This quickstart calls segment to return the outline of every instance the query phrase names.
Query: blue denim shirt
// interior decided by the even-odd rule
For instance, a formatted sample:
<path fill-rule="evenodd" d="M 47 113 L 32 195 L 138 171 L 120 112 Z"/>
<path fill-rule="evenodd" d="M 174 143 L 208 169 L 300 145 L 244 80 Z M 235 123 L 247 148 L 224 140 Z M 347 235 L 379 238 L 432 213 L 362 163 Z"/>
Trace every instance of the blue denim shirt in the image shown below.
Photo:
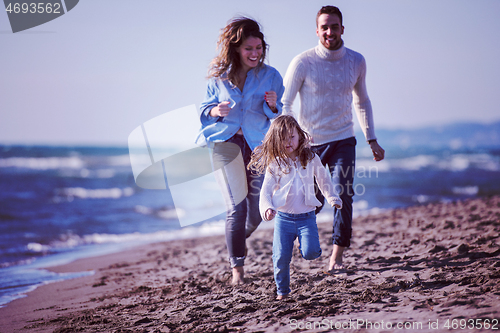
<path fill-rule="evenodd" d="M 262 141 L 270 125 L 270 120 L 281 114 L 282 110 L 282 104 L 281 100 L 284 90 L 282 77 L 276 69 L 265 64 L 259 69 L 253 68 L 248 72 L 243 91 L 227 80 L 223 80 L 219 78 L 211 78 L 208 82 L 207 92 L 204 100 L 200 106 L 201 113 L 200 118 L 202 126 L 196 142 L 200 145 L 213 142 L 223 142 L 235 135 L 240 128 L 250 148 L 254 150 Z M 209 115 L 211 109 L 223 101 L 229 101 L 231 110 L 227 117 L 213 117 Z M 266 91 L 275 91 L 277 95 L 276 107 L 278 112 L 274 114 L 267 104 L 264 98 Z"/>

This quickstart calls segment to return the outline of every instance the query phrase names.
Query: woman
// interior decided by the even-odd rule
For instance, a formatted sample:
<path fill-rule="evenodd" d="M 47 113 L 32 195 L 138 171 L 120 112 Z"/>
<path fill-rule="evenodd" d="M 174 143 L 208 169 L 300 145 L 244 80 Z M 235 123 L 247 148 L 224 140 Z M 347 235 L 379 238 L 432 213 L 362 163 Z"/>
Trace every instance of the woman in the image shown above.
<path fill-rule="evenodd" d="M 226 201 L 227 210 L 226 223 L 226 241 L 232 273 L 232 284 L 244 284 L 244 261 L 246 254 L 245 239 L 257 228 L 261 221 L 258 205 L 263 176 L 251 174 L 246 168 L 250 160 L 252 151 L 261 143 L 270 125 L 270 120 L 281 114 L 282 108 L 281 98 L 284 91 L 282 78 L 278 71 L 264 63 L 267 46 L 258 23 L 249 18 L 241 17 L 230 21 L 222 31 L 217 44 L 219 53 L 212 61 L 209 68 L 209 78 L 206 96 L 200 107 L 201 111 L 200 119 L 202 126 L 200 135 L 213 150 L 214 170 L 225 170 L 218 180 Z"/>

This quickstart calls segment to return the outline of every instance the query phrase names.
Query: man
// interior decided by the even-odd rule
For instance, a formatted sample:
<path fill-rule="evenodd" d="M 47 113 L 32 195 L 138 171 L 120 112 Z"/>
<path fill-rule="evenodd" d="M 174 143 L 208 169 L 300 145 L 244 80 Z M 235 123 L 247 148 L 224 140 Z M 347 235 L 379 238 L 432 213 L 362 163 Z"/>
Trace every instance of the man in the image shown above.
<path fill-rule="evenodd" d="M 365 81 L 366 71 L 366 64 L 362 55 L 345 47 L 341 36 L 345 33 L 340 10 L 333 6 L 323 6 L 316 16 L 316 33 L 319 38 L 319 44 L 314 48 L 301 53 L 292 60 L 284 79 L 285 91 L 283 98 L 283 114 L 292 113 L 292 105 L 297 94 L 300 94 L 301 107 L 298 116 L 299 123 L 312 137 L 313 150 L 318 154 L 324 165 L 328 164 L 332 177 L 343 203 L 342 210 L 334 209 L 333 236 L 333 249 L 329 264 L 329 271 L 343 271 L 343 253 L 345 248 L 350 246 L 352 215 L 354 169 L 355 165 L 355 150 L 356 140 L 354 136 L 352 108 L 353 103 L 361 127 L 373 153 L 375 161 L 383 160 L 385 152 L 376 141 L 371 103 L 367 93 Z M 318 190 L 318 199 L 324 203 L 324 198 Z M 323 207 L 318 207 L 317 214 Z"/>

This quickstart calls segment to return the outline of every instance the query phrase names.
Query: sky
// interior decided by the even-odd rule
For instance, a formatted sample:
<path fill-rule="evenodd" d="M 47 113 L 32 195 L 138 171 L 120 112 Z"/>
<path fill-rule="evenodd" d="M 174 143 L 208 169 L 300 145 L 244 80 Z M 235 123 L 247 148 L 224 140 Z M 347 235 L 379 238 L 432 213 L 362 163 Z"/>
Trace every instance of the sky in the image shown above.
<path fill-rule="evenodd" d="M 500 44 L 497 37 L 500 32 L 500 0 L 341 0 L 329 3 L 315 0 L 266 0 L 242 1 L 228 0 L 164 1 L 82 0 L 68 13 L 52 21 L 22 32 L 12 33 L 6 12 L 0 10 L 0 144 L 101 145 L 127 146 L 127 138 L 134 129 L 151 119 L 170 111 L 194 104 L 197 108 L 205 95 L 207 70 L 211 59 L 216 55 L 216 42 L 220 31 L 232 17 L 240 15 L 250 16 L 261 24 L 269 49 L 267 63 L 275 68 L 284 76 L 292 57 L 317 45 L 315 15 L 322 5 L 337 5 L 344 15 L 344 45 L 363 54 L 367 63 L 367 85 L 373 108 L 376 128 L 405 129 L 467 121 L 486 123 L 500 120 L 500 109 L 497 97 L 500 91 Z M 169 137 L 176 139 L 175 129 L 170 129 Z M 185 126 L 199 126 L 191 123 Z"/>

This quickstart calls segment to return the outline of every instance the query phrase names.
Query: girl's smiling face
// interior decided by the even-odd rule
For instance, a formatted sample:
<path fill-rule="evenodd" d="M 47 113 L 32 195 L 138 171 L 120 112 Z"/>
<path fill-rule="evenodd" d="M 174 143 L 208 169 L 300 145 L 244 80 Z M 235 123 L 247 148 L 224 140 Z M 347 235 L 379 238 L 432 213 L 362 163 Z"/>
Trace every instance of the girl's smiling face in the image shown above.
<path fill-rule="evenodd" d="M 241 45 L 237 49 L 238 54 L 239 52 L 240 60 L 241 64 L 244 71 L 247 72 L 251 69 L 256 67 L 259 63 L 262 56 L 263 51 L 262 40 L 259 38 L 250 36 L 243 41 Z"/>
<path fill-rule="evenodd" d="M 297 149 L 299 145 L 299 136 L 296 128 L 294 128 L 292 133 L 291 134 L 287 139 L 284 144 L 287 155 L 294 160 L 297 156 Z"/>

